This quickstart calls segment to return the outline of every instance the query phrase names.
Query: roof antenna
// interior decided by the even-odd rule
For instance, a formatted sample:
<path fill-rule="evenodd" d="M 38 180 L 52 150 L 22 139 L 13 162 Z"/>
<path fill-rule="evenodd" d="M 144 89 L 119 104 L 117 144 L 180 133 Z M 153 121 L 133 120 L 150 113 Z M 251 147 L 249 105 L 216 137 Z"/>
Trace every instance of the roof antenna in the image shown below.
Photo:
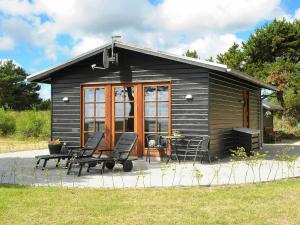
<path fill-rule="evenodd" d="M 114 53 L 114 45 L 116 40 L 122 37 L 119 35 L 113 35 L 112 38 L 111 54 L 111 58 L 110 56 L 109 61 L 113 63 L 118 64 L 118 54 L 116 53 Z"/>
<path fill-rule="evenodd" d="M 113 35 L 112 38 L 111 53 L 111 57 L 109 57 L 108 50 L 106 49 L 103 50 L 103 67 L 100 67 L 95 64 L 92 64 L 91 66 L 92 70 L 98 69 L 105 70 L 103 69 L 108 69 L 109 67 L 110 62 L 114 64 L 118 65 L 118 54 L 116 53 L 114 53 L 114 45 L 117 38 L 121 38 L 121 36 L 117 35 Z"/>

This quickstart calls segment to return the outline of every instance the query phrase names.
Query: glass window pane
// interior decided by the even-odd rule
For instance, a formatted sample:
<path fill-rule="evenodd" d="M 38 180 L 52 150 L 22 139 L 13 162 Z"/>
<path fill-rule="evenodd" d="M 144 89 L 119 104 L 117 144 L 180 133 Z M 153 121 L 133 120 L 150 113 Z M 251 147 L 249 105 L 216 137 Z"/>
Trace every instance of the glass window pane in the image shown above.
<path fill-rule="evenodd" d="M 96 118 L 95 127 L 95 131 L 100 131 L 104 132 L 105 130 L 105 118 Z"/>
<path fill-rule="evenodd" d="M 128 132 L 134 132 L 134 118 L 125 118 L 125 131 Z"/>
<path fill-rule="evenodd" d="M 118 132 L 122 132 L 123 130 L 123 118 L 115 118 L 115 131 Z"/>
<path fill-rule="evenodd" d="M 168 101 L 168 97 L 169 93 L 168 90 L 168 86 L 158 86 L 157 88 L 158 100 L 161 101 Z"/>
<path fill-rule="evenodd" d="M 134 87 L 125 87 L 125 101 L 134 101 Z"/>
<path fill-rule="evenodd" d="M 162 141 L 161 140 L 161 139 L 160 135 L 159 135 L 155 133 L 151 133 L 153 134 L 146 133 L 144 138 L 145 147 L 148 148 L 148 146 L 151 148 L 156 147 L 154 146 L 160 145 Z M 150 144 L 150 146 L 148 145 Z"/>
<path fill-rule="evenodd" d="M 168 118 L 158 118 L 158 132 L 168 132 Z"/>
<path fill-rule="evenodd" d="M 94 104 L 85 104 L 85 110 L 84 108 L 85 112 L 84 114 L 85 116 L 86 117 L 94 117 Z"/>
<path fill-rule="evenodd" d="M 145 101 L 152 101 L 156 100 L 156 87 L 154 86 L 147 86 L 149 87 L 144 87 L 144 95 Z"/>
<path fill-rule="evenodd" d="M 90 88 L 84 88 L 84 95 L 85 103 L 90 102 L 94 102 L 94 89 Z"/>
<path fill-rule="evenodd" d="M 105 89 L 103 88 L 96 88 L 96 101 L 99 102 L 105 102 Z"/>
<path fill-rule="evenodd" d="M 115 101 L 118 102 L 123 101 L 123 96 L 124 92 L 123 87 L 117 87 L 113 90 L 115 91 L 114 96 L 115 94 Z"/>
<path fill-rule="evenodd" d="M 84 145 L 88 139 L 88 138 L 92 136 L 92 133 L 84 133 Z"/>
<path fill-rule="evenodd" d="M 155 117 L 156 115 L 156 103 L 154 102 L 145 102 L 145 116 L 148 117 Z"/>
<path fill-rule="evenodd" d="M 126 110 L 125 111 L 125 116 L 127 117 L 134 116 L 134 103 L 132 102 L 130 103 L 125 103 Z"/>
<path fill-rule="evenodd" d="M 94 130 L 94 119 L 92 118 L 88 118 L 87 120 L 87 117 L 84 121 L 84 131 L 88 131 L 93 132 Z"/>
<path fill-rule="evenodd" d="M 145 118 L 145 132 L 156 132 L 156 122 L 155 118 Z"/>
<path fill-rule="evenodd" d="M 161 117 L 168 117 L 168 102 L 158 102 L 158 116 Z"/>
<path fill-rule="evenodd" d="M 105 103 L 99 103 L 97 104 L 96 105 L 96 117 L 105 117 Z"/>
<path fill-rule="evenodd" d="M 123 133 L 115 133 L 115 144 L 116 144 L 122 134 Z"/>
<path fill-rule="evenodd" d="M 115 117 L 123 117 L 124 115 L 124 103 L 115 103 Z"/>

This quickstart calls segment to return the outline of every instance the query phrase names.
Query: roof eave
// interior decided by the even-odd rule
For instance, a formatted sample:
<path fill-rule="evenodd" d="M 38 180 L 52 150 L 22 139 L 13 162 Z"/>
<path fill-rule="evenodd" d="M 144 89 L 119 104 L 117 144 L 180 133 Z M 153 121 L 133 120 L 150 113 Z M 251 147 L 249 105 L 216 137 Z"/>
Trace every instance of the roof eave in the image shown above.
<path fill-rule="evenodd" d="M 42 80 L 48 76 L 50 74 L 66 67 L 80 61 L 95 55 L 101 52 L 106 48 L 112 45 L 109 43 L 104 45 L 89 51 L 78 56 L 57 66 L 52 67 L 27 76 L 26 81 L 33 82 Z"/>
<path fill-rule="evenodd" d="M 259 86 L 260 86 L 267 89 L 275 91 L 278 91 L 277 87 L 267 84 L 256 79 L 246 74 L 236 70 L 228 68 L 227 70 L 227 74 L 228 73 L 237 77 L 239 77 L 245 80 L 249 80 L 248 81 L 258 85 Z"/>

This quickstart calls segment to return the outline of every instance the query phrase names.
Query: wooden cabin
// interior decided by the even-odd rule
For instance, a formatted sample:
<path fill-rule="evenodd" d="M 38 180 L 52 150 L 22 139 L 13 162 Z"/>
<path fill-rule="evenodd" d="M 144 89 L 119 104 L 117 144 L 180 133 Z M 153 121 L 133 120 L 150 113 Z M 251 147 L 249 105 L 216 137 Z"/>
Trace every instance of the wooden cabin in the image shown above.
<path fill-rule="evenodd" d="M 221 157 L 227 154 L 229 149 L 234 146 L 233 128 L 249 128 L 261 130 L 261 88 L 276 90 L 276 88 L 238 71 L 233 70 L 224 65 L 187 57 L 174 55 L 156 50 L 134 46 L 117 41 L 102 46 L 55 67 L 28 76 L 28 81 L 51 84 L 51 132 L 52 138 L 59 138 L 72 145 L 83 145 L 90 133 L 96 131 L 101 130 L 105 132 L 104 148 L 111 149 L 122 132 L 137 132 L 138 136 L 137 146 L 134 154 L 140 157 L 145 156 L 146 150 L 145 136 L 154 133 L 165 135 L 171 134 L 175 130 L 180 131 L 187 139 L 201 135 L 210 135 L 210 146 L 209 150 L 211 157 Z M 178 152 L 185 152 L 186 143 L 178 143 Z"/>

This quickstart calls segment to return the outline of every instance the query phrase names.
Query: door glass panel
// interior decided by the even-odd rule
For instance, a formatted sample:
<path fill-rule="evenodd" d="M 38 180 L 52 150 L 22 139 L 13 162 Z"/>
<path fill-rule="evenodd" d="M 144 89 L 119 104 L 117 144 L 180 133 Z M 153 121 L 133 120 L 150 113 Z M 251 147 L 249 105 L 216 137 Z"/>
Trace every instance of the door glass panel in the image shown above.
<path fill-rule="evenodd" d="M 133 117 L 131 118 L 125 118 L 125 132 L 133 132 L 134 130 L 134 119 Z"/>
<path fill-rule="evenodd" d="M 123 100 L 123 94 L 124 90 L 123 92 L 123 87 L 116 87 L 115 89 L 114 87 L 115 95 L 114 93 L 115 97 L 115 102 L 122 102 Z"/>
<path fill-rule="evenodd" d="M 145 132 L 156 132 L 156 119 L 154 118 L 145 118 Z"/>
<path fill-rule="evenodd" d="M 86 118 L 84 122 L 84 131 L 88 131 L 92 132 L 94 129 L 94 119 L 92 118 Z"/>
<path fill-rule="evenodd" d="M 134 101 L 134 87 L 125 87 L 125 101 Z"/>
<path fill-rule="evenodd" d="M 158 131 L 159 133 L 164 132 L 168 132 L 168 118 L 158 118 Z"/>
<path fill-rule="evenodd" d="M 89 139 L 88 138 L 92 136 L 92 133 L 86 133 L 88 132 L 84 133 L 84 143 L 87 143 L 85 142 Z"/>
<path fill-rule="evenodd" d="M 106 132 L 105 119 L 105 88 L 103 87 L 93 87 L 85 88 L 84 86 L 83 91 L 84 96 L 83 101 L 83 124 L 84 122 L 83 127 L 84 132 L 83 137 L 83 144 L 82 142 L 83 146 L 90 135 L 94 132 L 99 131 Z M 106 142 L 106 140 L 103 140 L 104 145 Z"/>
<path fill-rule="evenodd" d="M 126 117 L 133 116 L 134 116 L 134 103 L 132 102 L 130 103 L 125 103 L 126 110 L 125 111 L 125 115 Z"/>
<path fill-rule="evenodd" d="M 94 104 L 85 104 L 85 115 L 84 113 L 85 117 L 94 117 Z"/>
<path fill-rule="evenodd" d="M 144 131 L 146 135 L 150 133 L 158 135 L 167 135 L 169 132 L 169 85 L 156 85 L 158 86 L 153 85 L 154 86 L 144 86 L 144 125 Z M 147 148 L 147 144 L 145 141 L 145 145 Z"/>
<path fill-rule="evenodd" d="M 158 116 L 161 117 L 168 117 L 168 102 L 158 102 Z"/>
<path fill-rule="evenodd" d="M 94 89 L 90 88 L 84 88 L 85 103 L 90 102 L 94 102 Z"/>
<path fill-rule="evenodd" d="M 118 132 L 122 132 L 123 130 L 123 118 L 115 118 L 115 131 Z"/>
<path fill-rule="evenodd" d="M 96 101 L 99 102 L 104 102 L 105 101 L 105 97 L 104 88 L 97 88 L 95 89 L 96 93 Z"/>
<path fill-rule="evenodd" d="M 156 116 L 156 103 L 154 102 L 145 102 L 145 116 L 148 117 L 152 117 Z"/>
<path fill-rule="evenodd" d="M 115 103 L 115 117 L 123 117 L 124 115 L 124 103 Z"/>
<path fill-rule="evenodd" d="M 145 87 L 144 90 L 144 97 L 145 101 L 155 101 L 156 99 L 156 87 L 154 86 L 147 86 L 149 87 Z"/>
<path fill-rule="evenodd" d="M 96 117 L 105 117 L 105 103 L 97 103 L 96 106 Z"/>
<path fill-rule="evenodd" d="M 105 118 L 96 118 L 95 125 L 95 131 L 100 131 L 104 132 L 105 130 Z"/>
<path fill-rule="evenodd" d="M 159 86 L 157 87 L 158 101 L 168 101 L 168 94 L 169 96 L 168 90 L 168 86 Z"/>
<path fill-rule="evenodd" d="M 122 133 L 115 133 L 115 144 L 116 144 L 120 137 Z"/>

